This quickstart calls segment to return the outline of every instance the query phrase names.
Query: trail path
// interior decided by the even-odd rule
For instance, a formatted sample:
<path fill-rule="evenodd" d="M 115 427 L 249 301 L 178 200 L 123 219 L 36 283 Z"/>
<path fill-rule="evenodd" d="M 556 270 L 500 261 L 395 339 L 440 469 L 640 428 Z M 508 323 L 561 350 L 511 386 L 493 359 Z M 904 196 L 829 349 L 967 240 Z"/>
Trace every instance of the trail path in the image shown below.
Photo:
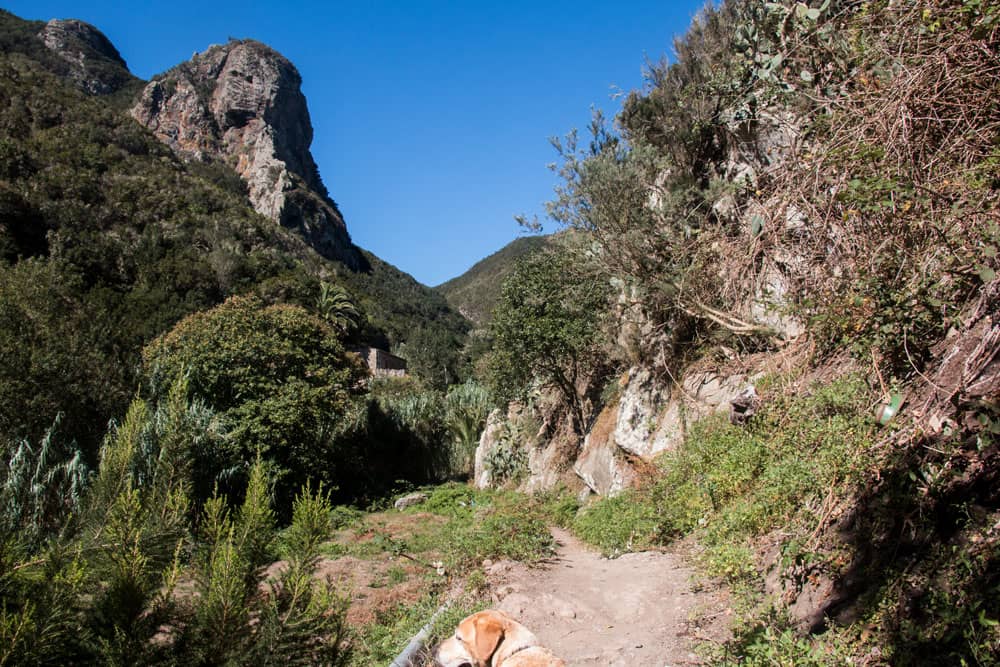
<path fill-rule="evenodd" d="M 584 545 L 566 531 L 552 529 L 558 545 L 556 557 L 543 568 L 530 568 L 518 563 L 498 562 L 488 568 L 497 606 L 526 626 L 570 666 L 633 667 L 659 667 L 701 664 L 693 649 L 695 644 L 706 639 L 717 641 L 727 638 L 729 616 L 728 597 L 724 590 L 699 588 L 694 584 L 692 571 L 677 553 L 659 551 L 629 554 L 610 560 Z"/>

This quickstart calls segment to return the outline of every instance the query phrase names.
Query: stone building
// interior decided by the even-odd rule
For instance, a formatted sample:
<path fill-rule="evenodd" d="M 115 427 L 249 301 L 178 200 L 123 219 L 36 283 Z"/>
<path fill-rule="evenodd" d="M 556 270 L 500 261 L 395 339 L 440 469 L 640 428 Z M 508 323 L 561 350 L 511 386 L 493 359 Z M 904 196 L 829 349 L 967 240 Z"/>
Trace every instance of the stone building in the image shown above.
<path fill-rule="evenodd" d="M 365 360 L 372 375 L 376 377 L 401 377 L 406 375 L 407 361 L 402 358 L 380 349 L 372 347 L 356 347 L 351 350 Z"/>

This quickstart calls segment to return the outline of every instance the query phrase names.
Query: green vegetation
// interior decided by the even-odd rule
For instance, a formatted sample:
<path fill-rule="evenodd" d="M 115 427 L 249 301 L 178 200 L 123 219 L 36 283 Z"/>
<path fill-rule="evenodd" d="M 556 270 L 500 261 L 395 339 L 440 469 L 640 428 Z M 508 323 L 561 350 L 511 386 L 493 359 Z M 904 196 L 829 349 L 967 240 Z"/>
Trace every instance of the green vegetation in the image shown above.
<path fill-rule="evenodd" d="M 604 357 L 600 344 L 600 312 L 607 298 L 607 287 L 597 279 L 572 270 L 574 263 L 566 252 L 552 251 L 530 255 L 520 261 L 504 283 L 490 328 L 493 346 L 487 361 L 491 390 L 501 402 L 524 398 L 534 381 L 557 390 L 573 416 L 575 428 L 583 429 L 588 416 L 586 375 L 598 372 Z"/>
<path fill-rule="evenodd" d="M 553 368 L 577 376 L 576 393 L 560 392 L 567 414 L 583 395 L 596 397 L 609 374 L 634 365 L 677 383 L 691 363 L 710 364 L 724 359 L 753 368 L 762 351 L 785 357 L 784 342 L 805 328 L 797 343 L 800 371 L 844 366 L 846 349 L 869 378 L 855 377 L 805 389 L 790 384 L 766 394 L 764 410 L 742 429 L 714 417 L 689 429 L 684 445 L 661 461 L 661 470 L 638 489 L 594 504 L 573 523 L 578 532 L 611 554 L 695 534 L 704 545 L 703 565 L 750 596 L 734 640 L 716 658 L 740 664 L 828 664 L 844 660 L 899 664 L 992 664 L 997 654 L 997 480 L 995 378 L 974 360 L 961 378 L 935 376 L 959 355 L 995 354 L 992 338 L 954 343 L 954 334 L 995 309 L 997 250 L 998 41 L 999 12 L 976 0 L 937 0 L 928 3 L 768 2 L 728 1 L 707 6 L 675 46 L 676 59 L 651 65 L 644 90 L 631 92 L 613 123 L 596 114 L 586 141 L 574 132 L 555 142 L 562 180 L 548 214 L 575 234 L 560 275 L 545 280 L 573 284 L 583 270 L 606 290 L 590 306 L 590 317 L 604 325 L 592 362 L 576 368 L 566 341 L 504 360 L 511 343 L 495 339 L 491 368 L 500 397 L 527 397 L 529 387 L 552 384 Z M 529 342 L 543 316 L 527 298 L 538 288 L 518 285 L 515 272 L 493 322 L 518 322 L 511 339 Z M 778 543 L 771 585 L 789 600 L 825 609 L 830 618 L 802 620 L 758 601 L 760 554 Z M 906 418 L 880 432 L 871 418 L 872 407 L 896 392 L 914 397 Z M 833 587 L 826 604 L 813 597 L 823 581 Z M 927 424 L 936 409 L 950 418 L 940 427 Z M 977 372 L 984 378 L 976 390 L 966 383 Z"/>
<path fill-rule="evenodd" d="M 161 395 L 181 378 L 188 378 L 192 393 L 211 405 L 232 428 L 224 451 L 208 452 L 194 462 L 209 483 L 202 488 L 203 498 L 221 481 L 258 455 L 272 465 L 279 481 L 274 494 L 281 506 L 288 506 L 295 492 L 310 478 L 337 487 L 344 473 L 337 468 L 344 455 L 338 450 L 335 434 L 343 430 L 348 408 L 365 373 L 358 359 L 346 354 L 332 327 L 297 305 L 267 305 L 254 297 L 234 297 L 213 309 L 190 315 L 144 349 L 144 367 L 154 395 Z"/>
<path fill-rule="evenodd" d="M 379 663 L 391 658 L 445 595 L 447 574 L 467 575 L 468 593 L 442 625 L 479 606 L 484 558 L 538 560 L 553 548 L 547 524 L 565 524 L 612 556 L 692 535 L 705 573 L 726 580 L 737 593 L 736 637 L 712 656 L 721 664 L 990 664 L 1000 654 L 999 413 L 991 389 L 973 390 L 966 365 L 946 390 L 933 383 L 948 332 L 961 332 L 980 294 L 979 318 L 996 310 L 1000 141 L 999 10 L 980 0 L 933 0 L 926 3 L 729 0 L 707 7 L 675 46 L 676 62 L 651 64 L 645 89 L 630 93 L 613 124 L 596 115 L 586 142 L 574 132 L 556 143 L 563 182 L 548 213 L 568 231 L 556 239 L 521 239 L 434 292 L 371 255 L 363 272 L 324 260 L 295 235 L 250 211 L 243 183 L 223 164 L 184 164 L 122 113 L 133 81 L 108 60 L 94 62 L 120 89 L 98 102 L 65 81 L 68 67 L 31 37 L 40 27 L 0 13 L 0 431 L 6 465 L 0 476 L 0 663 Z M 581 435 L 598 408 L 615 400 L 607 380 L 628 366 L 679 379 L 690 362 L 713 358 L 753 367 L 756 353 L 780 351 L 784 361 L 798 358 L 829 376 L 837 351 L 848 349 L 859 372 L 821 383 L 774 377 L 757 383 L 762 409 L 742 427 L 717 416 L 700 420 L 641 486 L 583 509 L 563 495 L 533 498 L 451 484 L 436 488 L 421 508 L 364 515 L 331 501 L 381 503 L 391 491 L 469 474 L 473 447 L 490 408 L 518 400 L 527 416 L 545 402 L 544 434 Z M 349 600 L 313 577 L 323 554 L 375 563 L 369 588 L 401 591 L 348 634 Z M 416 378 L 371 381 L 344 349 L 351 343 L 375 343 L 405 357 Z M 525 471 L 525 434 L 509 423 L 486 467 L 498 483 L 514 484 Z M 765 566 L 770 590 L 788 600 L 831 584 L 827 618 L 802 619 L 762 593 Z M 906 391 L 927 420 L 877 426 L 870 412 L 886 394 Z M 449 307 L 442 293 L 490 329 L 466 344 L 470 323 Z M 965 353 L 986 368 L 996 355 L 986 334 Z M 786 349 L 788 316 L 807 326 L 807 333 Z M 263 569 L 281 553 L 284 566 Z"/>
<path fill-rule="evenodd" d="M 872 391 L 854 375 L 789 396 L 789 387 L 770 382 L 763 409 L 746 427 L 733 426 L 720 417 L 708 417 L 693 425 L 682 447 L 659 458 L 660 473 L 640 487 L 588 506 L 572 522 L 574 532 L 612 556 L 694 535 L 702 549 L 696 557 L 704 574 L 726 580 L 736 590 L 739 613 L 735 618 L 735 640 L 711 653 L 718 664 L 836 664 L 874 651 L 890 664 L 989 664 L 999 647 L 994 622 L 1000 612 L 995 525 L 998 518 L 990 492 L 971 491 L 981 478 L 962 463 L 993 455 L 994 441 L 974 433 L 956 433 L 943 441 L 914 440 L 903 447 L 885 447 L 895 433 L 880 433 L 870 413 Z M 810 621 L 814 635 L 802 633 L 802 619 L 792 619 L 777 599 L 763 595 L 763 568 L 782 586 L 769 594 L 795 594 L 822 581 L 846 582 L 838 589 L 844 616 Z"/>
<path fill-rule="evenodd" d="M 356 328 L 341 329 L 354 342 L 371 342 L 386 348 L 410 344 L 406 352 L 412 372 L 441 388 L 465 375 L 461 350 L 468 323 L 437 294 L 373 256 L 367 256 L 368 271 L 355 272 L 319 256 L 295 234 L 259 216 L 249 207 L 245 186 L 230 168 L 219 163 L 183 163 L 124 112 L 136 87 L 130 82 L 112 96 L 89 97 L 65 79 L 67 62 L 54 54 L 35 36 L 44 24 L 23 21 L 5 12 L 0 17 L 0 41 L 5 45 L 0 63 L 0 228 L 0 433 L 5 439 L 38 441 L 58 414 L 92 466 L 108 420 L 123 413 L 137 387 L 140 350 L 189 314 L 212 308 L 231 296 L 256 293 L 268 303 L 292 303 L 318 313 L 322 280 L 354 307 Z M 113 65 L 133 81 L 121 64 Z"/>
<path fill-rule="evenodd" d="M 73 36 L 68 41 L 67 47 L 85 56 L 78 65 L 82 71 L 82 79 L 76 86 L 83 90 L 91 88 L 90 92 L 101 94 L 105 101 L 115 105 L 124 105 L 136 93 L 141 82 L 129 72 L 126 65 L 113 45 L 108 42 L 97 47 Z M 25 21 L 4 10 L 0 10 L 0 52 L 7 54 L 14 53 L 23 53 L 50 72 L 64 78 L 71 77 L 74 67 L 68 60 L 50 50 L 37 36 L 45 26 L 45 21 Z M 96 86 L 89 86 L 84 82 L 95 82 Z"/>
<path fill-rule="evenodd" d="M 549 236 L 526 236 L 515 239 L 499 250 L 478 262 L 461 275 L 435 287 L 434 290 L 444 295 L 450 305 L 469 319 L 478 327 L 484 328 L 488 326 L 492 318 L 492 312 L 500 296 L 500 288 L 522 257 L 543 249 L 549 245 Z"/>
<path fill-rule="evenodd" d="M 82 477 L 74 473 L 80 454 L 59 453 L 48 436 L 32 465 L 35 476 L 60 481 L 73 489 L 60 505 L 24 494 L 10 495 L 26 466 L 17 462 L 32 454 L 23 446 L 6 468 L 0 597 L 0 657 L 4 664 L 223 664 L 250 659 L 253 663 L 342 664 L 343 603 L 331 587 L 313 579 L 320 541 L 328 535 L 331 508 L 323 492 L 305 488 L 295 501 L 290 527 L 283 534 L 289 556 L 286 568 L 266 581 L 262 567 L 271 562 L 276 532 L 265 467 L 259 458 L 249 468 L 243 501 L 232 512 L 222 497 L 209 498 L 195 523 L 191 495 L 197 472 L 192 466 L 191 437 L 205 426 L 200 406 L 186 401 L 186 379 L 177 380 L 166 399 L 152 406 L 136 398 L 121 424 L 110 427 L 101 449 L 99 466 L 85 491 Z M 28 515 L 39 519 L 35 534 L 22 532 L 19 525 Z"/>
<path fill-rule="evenodd" d="M 811 531 L 821 519 L 822 500 L 832 489 L 845 490 L 856 486 L 870 461 L 866 455 L 875 428 L 866 412 L 869 390 L 856 376 L 814 388 L 805 396 L 790 399 L 782 397 L 770 403 L 747 429 L 732 425 L 720 414 L 695 423 L 682 447 L 657 461 L 663 473 L 648 485 L 592 505 L 573 522 L 578 535 L 610 554 L 639 549 L 699 530 L 708 549 L 709 573 L 734 579 L 756 572 L 744 545 L 780 525 L 786 532 L 794 526 Z"/>
<path fill-rule="evenodd" d="M 0 31 L 0 294 L 0 501 L 0 664 L 344 664 L 349 658 L 345 597 L 315 575 L 330 529 L 356 521 L 357 512 L 330 501 L 377 499 L 395 485 L 442 479 L 468 467 L 470 445 L 486 416 L 483 390 L 472 384 L 444 392 L 467 372 L 461 351 L 469 324 L 438 295 L 371 254 L 360 272 L 324 259 L 295 234 L 251 211 L 243 181 L 223 163 L 183 163 L 125 113 L 142 82 L 132 77 L 112 49 L 88 54 L 82 77 L 36 37 L 43 25 L 1 12 Z M 344 348 L 363 342 L 404 352 L 416 377 L 400 382 L 409 398 L 394 400 Z M 281 554 L 283 564 L 266 569 Z"/>

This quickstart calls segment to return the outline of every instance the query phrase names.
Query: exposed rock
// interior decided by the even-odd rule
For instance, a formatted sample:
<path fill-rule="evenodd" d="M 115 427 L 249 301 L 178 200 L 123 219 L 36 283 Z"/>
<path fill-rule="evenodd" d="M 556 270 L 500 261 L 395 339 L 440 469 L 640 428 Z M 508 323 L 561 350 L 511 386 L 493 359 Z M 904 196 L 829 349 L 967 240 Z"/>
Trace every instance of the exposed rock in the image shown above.
<path fill-rule="evenodd" d="M 46 46 L 69 64 L 68 77 L 82 90 L 92 95 L 108 94 L 116 91 L 133 78 L 129 73 L 126 63 L 109 39 L 95 27 L 85 22 L 74 19 L 51 19 L 37 36 Z"/>
<path fill-rule="evenodd" d="M 583 480 L 586 485 L 596 493 L 603 496 L 615 496 L 629 486 L 635 480 L 635 473 L 625 459 L 622 451 L 615 442 L 615 422 L 619 406 L 609 404 L 601 413 L 585 439 L 583 449 L 573 467 L 574 472 Z"/>
<path fill-rule="evenodd" d="M 624 449 L 639 456 L 648 457 L 663 449 L 652 442 L 658 428 L 658 419 L 663 405 L 669 397 L 669 391 L 662 388 L 650 372 L 643 368 L 634 368 L 629 371 L 626 385 L 619 400 L 614 435 L 615 442 Z"/>
<path fill-rule="evenodd" d="M 799 319 L 788 312 L 790 287 L 789 282 L 784 273 L 774 261 L 768 261 L 760 273 L 750 308 L 751 319 L 772 329 L 785 340 L 792 340 L 805 332 L 805 325 Z"/>
<path fill-rule="evenodd" d="M 730 422 L 735 425 L 741 425 L 747 423 L 748 420 L 755 415 L 760 403 L 760 399 L 754 386 L 750 385 L 736 397 L 730 401 Z"/>
<path fill-rule="evenodd" d="M 397 510 L 401 510 L 424 503 L 428 498 L 427 494 L 420 492 L 414 492 L 401 497 L 394 502 L 394 508 Z"/>
<path fill-rule="evenodd" d="M 214 46 L 149 82 L 130 114 L 182 157 L 194 160 L 222 159 L 232 166 L 247 184 L 252 205 L 261 214 L 300 233 L 319 252 L 329 258 L 338 259 L 357 269 L 362 259 L 351 242 L 343 218 L 320 179 L 318 169 L 309 150 L 312 139 L 312 127 L 298 71 L 291 62 L 267 46 L 251 40 L 231 41 L 223 46 Z"/>
<path fill-rule="evenodd" d="M 491 472 L 486 465 L 486 462 L 494 451 L 501 445 L 500 439 L 503 432 L 505 419 L 503 413 L 498 409 L 494 409 L 489 415 L 474 456 L 474 473 L 473 477 L 475 486 L 480 489 L 491 488 L 493 481 Z"/>
<path fill-rule="evenodd" d="M 562 479 L 561 471 L 568 467 L 559 447 L 555 445 L 542 447 L 533 446 L 528 448 L 528 477 L 521 486 L 519 490 L 530 493 L 554 488 Z"/>
<path fill-rule="evenodd" d="M 688 424 L 713 412 L 729 410 L 731 401 L 746 388 L 747 379 L 744 375 L 723 376 L 707 371 L 696 372 L 684 377 L 680 387 L 672 391 L 661 386 L 648 370 L 639 368 L 630 370 L 629 380 L 621 396 L 614 436 L 616 444 L 629 453 L 647 460 L 661 453 L 675 448 L 682 442 Z"/>

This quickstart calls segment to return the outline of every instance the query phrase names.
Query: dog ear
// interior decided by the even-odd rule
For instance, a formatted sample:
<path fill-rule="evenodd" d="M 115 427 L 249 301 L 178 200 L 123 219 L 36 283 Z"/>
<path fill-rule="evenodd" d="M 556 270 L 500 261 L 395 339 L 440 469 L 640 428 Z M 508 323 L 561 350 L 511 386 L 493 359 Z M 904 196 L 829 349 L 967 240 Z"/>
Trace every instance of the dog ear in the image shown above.
<path fill-rule="evenodd" d="M 500 619 L 491 614 L 483 612 L 477 615 L 473 622 L 474 632 L 472 646 L 475 658 L 485 666 L 490 664 L 490 660 L 500 643 L 504 635 L 504 626 Z"/>

